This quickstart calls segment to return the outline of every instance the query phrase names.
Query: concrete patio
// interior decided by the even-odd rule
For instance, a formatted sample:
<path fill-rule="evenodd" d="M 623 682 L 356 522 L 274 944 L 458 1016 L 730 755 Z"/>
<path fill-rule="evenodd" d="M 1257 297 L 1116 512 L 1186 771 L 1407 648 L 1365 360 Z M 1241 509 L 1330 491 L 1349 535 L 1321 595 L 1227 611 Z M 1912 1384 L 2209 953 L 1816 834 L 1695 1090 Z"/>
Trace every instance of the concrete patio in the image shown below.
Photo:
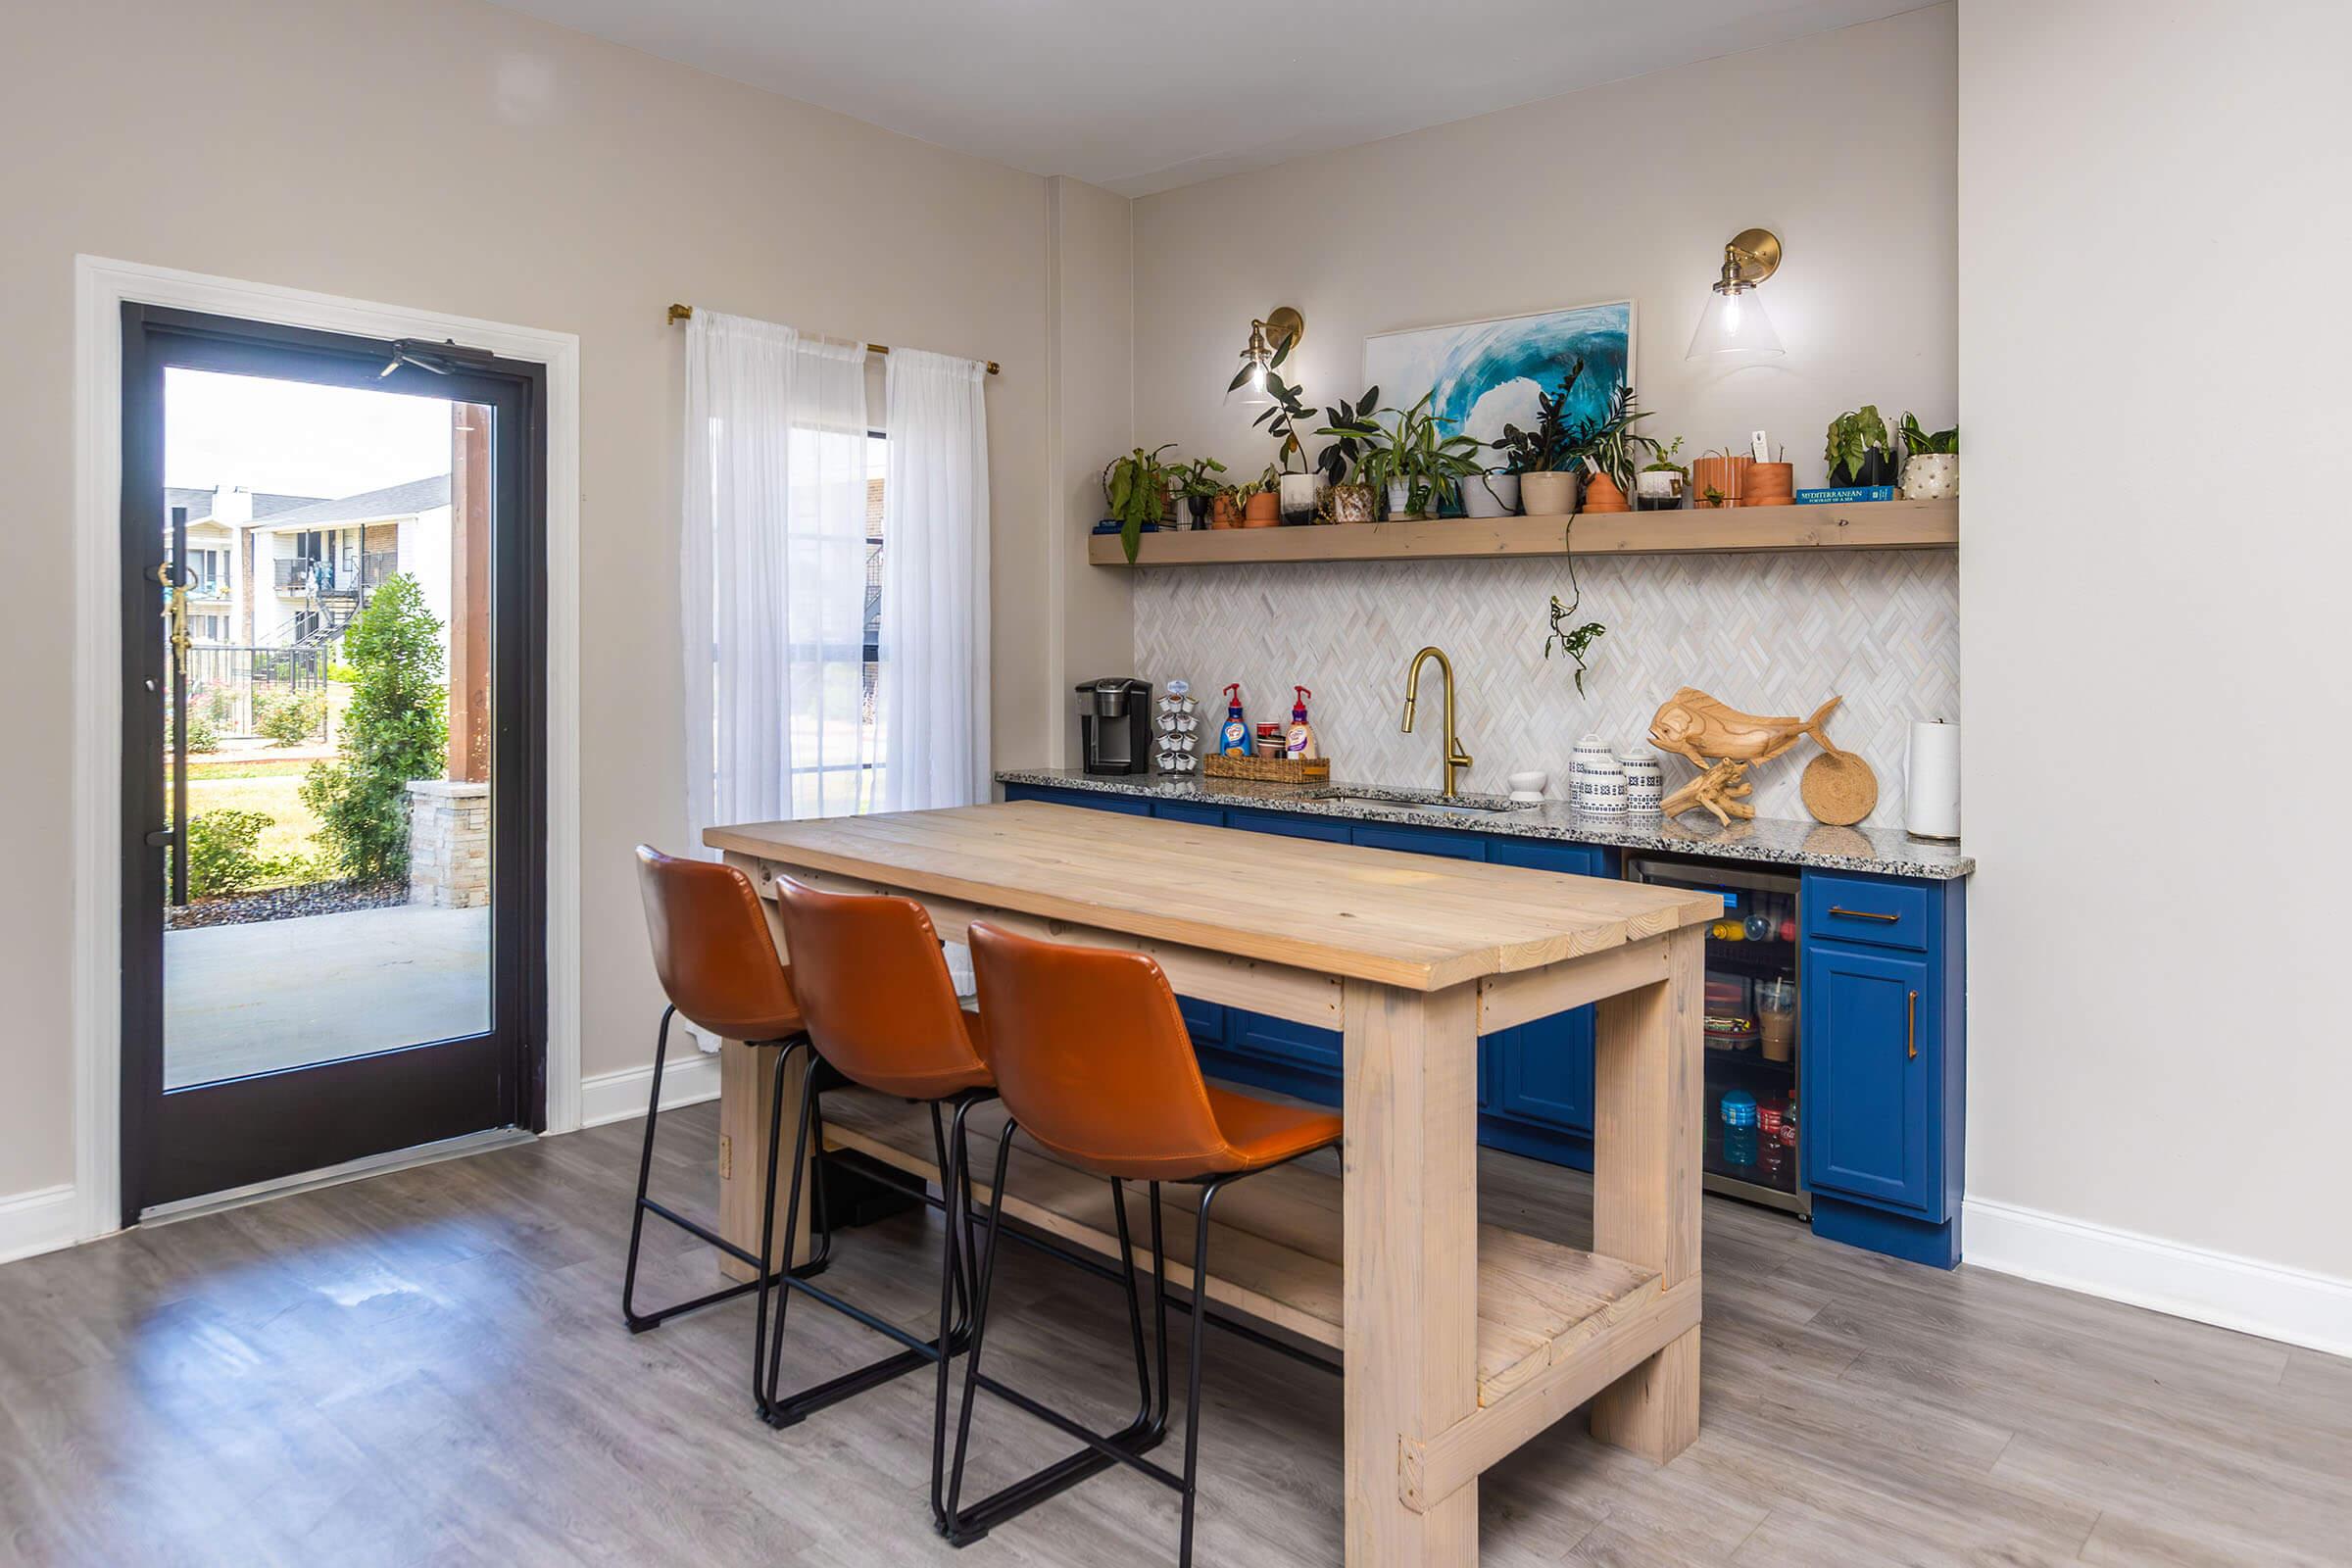
<path fill-rule="evenodd" d="M 403 906 L 243 924 L 172 931 L 166 935 L 166 1088 L 173 1089 L 486 1031 L 489 1025 L 489 908 L 455 909 Z"/>

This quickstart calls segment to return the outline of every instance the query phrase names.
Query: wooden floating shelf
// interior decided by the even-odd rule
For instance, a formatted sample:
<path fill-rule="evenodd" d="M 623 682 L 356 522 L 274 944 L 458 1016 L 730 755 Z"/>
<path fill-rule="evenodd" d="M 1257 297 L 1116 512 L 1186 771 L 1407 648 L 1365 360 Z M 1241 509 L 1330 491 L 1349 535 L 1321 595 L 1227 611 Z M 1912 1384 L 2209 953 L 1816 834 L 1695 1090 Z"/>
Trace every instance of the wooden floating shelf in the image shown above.
<path fill-rule="evenodd" d="M 1587 514 L 1574 517 L 1573 553 L 1580 556 L 1838 550 L 1956 549 L 1959 542 L 1958 502 L 1949 500 Z M 1569 555 L 1566 517 L 1509 517 L 1145 533 L 1137 565 L 1466 559 Z M 1127 565 L 1118 535 L 1096 535 L 1089 538 L 1089 562 L 1096 565 Z"/>

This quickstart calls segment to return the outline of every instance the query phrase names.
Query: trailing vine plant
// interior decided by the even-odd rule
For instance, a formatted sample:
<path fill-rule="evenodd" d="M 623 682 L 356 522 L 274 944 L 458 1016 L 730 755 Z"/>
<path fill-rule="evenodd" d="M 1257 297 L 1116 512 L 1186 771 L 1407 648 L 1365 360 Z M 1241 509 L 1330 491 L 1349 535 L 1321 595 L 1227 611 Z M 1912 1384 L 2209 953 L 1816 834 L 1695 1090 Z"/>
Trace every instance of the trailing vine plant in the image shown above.
<path fill-rule="evenodd" d="M 1576 623 L 1582 597 L 1573 555 L 1573 514 L 1564 528 L 1564 547 L 1570 578 L 1571 597 L 1565 605 L 1556 594 L 1549 597 L 1549 630 L 1544 647 L 1544 657 L 1548 661 L 1555 647 L 1575 663 L 1574 678 L 1579 697 L 1585 696 L 1584 679 L 1589 667 L 1587 658 L 1593 642 L 1606 633 L 1605 624 L 1595 621 Z"/>

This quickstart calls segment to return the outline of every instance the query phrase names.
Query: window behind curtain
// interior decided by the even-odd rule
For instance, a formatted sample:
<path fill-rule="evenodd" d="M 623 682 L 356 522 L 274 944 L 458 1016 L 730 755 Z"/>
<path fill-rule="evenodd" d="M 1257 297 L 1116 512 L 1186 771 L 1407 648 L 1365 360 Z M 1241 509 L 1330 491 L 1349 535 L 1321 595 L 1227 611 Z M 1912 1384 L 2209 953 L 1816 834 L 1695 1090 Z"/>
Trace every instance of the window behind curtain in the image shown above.
<path fill-rule="evenodd" d="M 828 686 L 822 706 L 823 746 L 809 724 L 795 738 L 791 787 L 795 817 L 864 812 L 878 808 L 882 797 L 883 748 L 877 720 L 880 599 L 885 545 L 882 517 L 888 447 L 886 433 L 871 430 L 865 438 L 863 535 L 841 546 L 862 551 L 863 589 L 857 627 L 828 628 L 822 656 Z M 854 692 L 846 686 L 849 648 L 831 646 L 835 638 L 845 634 L 858 638 L 858 678 Z M 817 661 L 817 649 L 796 650 L 796 666 Z M 818 442 L 836 438 L 819 431 L 796 431 L 796 438 Z M 841 690 L 830 689 L 834 680 L 846 681 Z M 806 548 L 829 549 L 829 542 Z"/>

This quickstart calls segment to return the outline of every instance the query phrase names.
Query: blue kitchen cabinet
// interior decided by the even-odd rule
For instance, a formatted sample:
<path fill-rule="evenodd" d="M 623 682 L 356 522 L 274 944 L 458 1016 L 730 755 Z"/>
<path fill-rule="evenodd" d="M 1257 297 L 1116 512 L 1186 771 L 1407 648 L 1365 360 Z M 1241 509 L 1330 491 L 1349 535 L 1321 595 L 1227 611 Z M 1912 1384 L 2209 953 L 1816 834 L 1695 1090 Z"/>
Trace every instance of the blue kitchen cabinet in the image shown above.
<path fill-rule="evenodd" d="M 1817 1235 L 1885 1253 L 1947 1268 L 1959 1261 L 1965 1089 L 1965 883 L 1810 869 L 1803 871 L 1799 946 L 1800 1164 Z M 1480 1138 L 1489 1147 L 1589 1170 L 1592 1160 L 1594 1011 L 1588 1007 L 1487 1035 L 1480 1042 Z M 1007 799 L 1034 799 L 1296 837 L 1614 879 L 1621 869 L 1619 852 L 1603 847 L 1398 823 L 1370 822 L 1008 784 Z M 1180 998 L 1204 1067 L 1214 1075 L 1334 1105 L 1341 1101 L 1343 1059 L 1339 1033 Z"/>
<path fill-rule="evenodd" d="M 1481 1127 L 1482 1142 L 1515 1152 L 1590 1169 L 1593 1102 L 1594 1008 L 1587 1006 L 1500 1031 L 1486 1037 Z M 1496 837 L 1489 843 L 1488 860 L 1565 874 L 1614 878 L 1619 872 L 1614 851 L 1548 840 Z"/>
<path fill-rule="evenodd" d="M 1800 953 L 1801 1164 L 1818 1234 L 1945 1268 L 1958 1261 L 1963 1124 L 1963 943 L 1960 884 L 1807 871 L 1801 899 L 1805 934 Z"/>

